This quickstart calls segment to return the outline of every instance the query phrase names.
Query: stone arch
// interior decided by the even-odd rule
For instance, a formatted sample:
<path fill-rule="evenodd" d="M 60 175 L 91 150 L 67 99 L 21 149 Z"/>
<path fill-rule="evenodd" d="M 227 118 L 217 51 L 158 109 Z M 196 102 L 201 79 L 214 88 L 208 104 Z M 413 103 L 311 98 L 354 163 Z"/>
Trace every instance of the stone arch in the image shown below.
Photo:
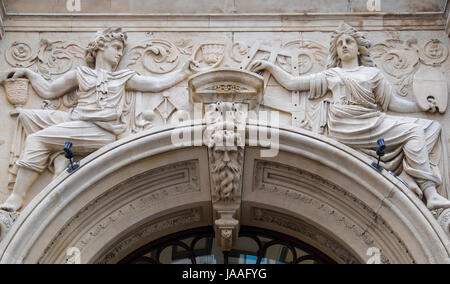
<path fill-rule="evenodd" d="M 213 224 L 207 147 L 175 146 L 171 141 L 173 125 L 153 129 L 121 140 L 101 149 L 84 159 L 80 168 L 72 174 L 62 174 L 44 189 L 23 211 L 11 230 L 0 245 L 0 263 L 64 263 L 67 248 L 75 247 L 81 250 L 81 262 L 88 263 L 102 262 L 115 263 L 135 249 L 165 235 L 189 229 Z M 246 147 L 242 185 L 241 224 L 276 230 L 297 238 L 314 246 L 340 263 L 365 262 L 371 257 L 366 254 L 369 247 L 381 249 L 383 263 L 449 263 L 450 247 L 448 238 L 425 205 L 398 180 L 385 171 L 379 173 L 371 167 L 369 159 L 353 150 L 328 138 L 301 129 L 281 128 L 279 136 L 279 154 L 271 159 L 259 157 L 260 147 Z M 188 122 L 181 126 L 187 133 L 202 130 L 205 125 L 192 125 Z M 247 131 L 257 131 L 261 126 L 247 124 Z"/>

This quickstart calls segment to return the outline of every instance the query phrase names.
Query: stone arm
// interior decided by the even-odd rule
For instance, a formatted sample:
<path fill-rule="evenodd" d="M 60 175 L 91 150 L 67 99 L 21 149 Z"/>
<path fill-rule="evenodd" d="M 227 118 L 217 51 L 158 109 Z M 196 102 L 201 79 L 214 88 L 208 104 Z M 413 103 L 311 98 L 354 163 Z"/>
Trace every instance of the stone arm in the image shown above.
<path fill-rule="evenodd" d="M 276 80 L 281 85 L 285 88 L 291 91 L 308 91 L 310 88 L 310 83 L 311 77 L 307 76 L 303 76 L 297 77 L 293 76 L 279 67 L 273 64 L 266 61 L 260 60 L 256 60 L 250 64 L 248 69 L 253 72 L 257 72 L 259 71 L 266 70 L 272 74 Z"/>
<path fill-rule="evenodd" d="M 374 88 L 375 96 L 379 104 L 383 109 L 399 113 L 417 113 L 423 111 L 416 102 L 398 96 L 395 92 L 393 87 L 383 74 L 380 72 L 374 77 L 373 82 L 378 85 Z M 425 111 L 435 112 L 437 110 L 435 101 L 428 100 L 428 107 Z M 387 106 L 383 106 L 386 104 L 387 102 Z"/>
<path fill-rule="evenodd" d="M 11 72 L 8 77 L 10 77 L 15 78 L 25 77 L 29 80 L 33 88 L 40 97 L 44 99 L 55 99 L 60 97 L 79 86 L 78 85 L 76 70 L 69 71 L 57 79 L 50 82 L 46 80 L 39 74 L 29 69 L 25 68 L 18 68 Z"/>
<path fill-rule="evenodd" d="M 174 86 L 187 78 L 194 73 L 191 68 L 198 68 L 198 63 L 192 60 L 188 60 L 188 61 L 184 63 L 182 67 L 176 71 L 159 77 L 155 77 L 136 75 L 129 79 L 127 82 L 126 88 L 131 91 L 150 92 L 160 92 L 164 90 Z"/>
<path fill-rule="evenodd" d="M 404 99 L 394 94 L 392 94 L 388 107 L 388 110 L 395 112 L 402 113 L 414 113 L 421 112 L 420 108 L 418 106 L 415 102 Z"/>

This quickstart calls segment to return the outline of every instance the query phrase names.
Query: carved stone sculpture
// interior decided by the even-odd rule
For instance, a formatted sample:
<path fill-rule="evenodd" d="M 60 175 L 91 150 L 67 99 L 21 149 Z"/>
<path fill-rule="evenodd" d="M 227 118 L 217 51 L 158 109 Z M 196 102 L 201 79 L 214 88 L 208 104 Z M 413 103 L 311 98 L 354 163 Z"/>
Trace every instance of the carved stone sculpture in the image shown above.
<path fill-rule="evenodd" d="M 212 195 L 213 201 L 236 201 L 240 196 L 240 184 L 242 171 L 243 157 L 243 151 L 244 145 L 241 137 L 238 132 L 238 128 L 242 129 L 242 125 L 245 121 L 240 121 L 239 111 L 234 103 L 219 102 L 209 106 L 210 110 L 207 114 L 207 119 L 209 123 L 208 131 L 210 132 L 209 145 L 209 155 L 211 168 L 212 186 Z"/>
<path fill-rule="evenodd" d="M 207 131 L 206 135 L 208 140 L 210 170 L 211 178 L 211 189 L 215 219 L 216 238 L 219 246 L 225 251 L 231 250 L 234 242 L 237 238 L 239 229 L 239 215 L 241 200 L 241 182 L 243 166 L 244 146 L 244 139 L 239 132 L 240 129 L 245 129 L 245 118 L 235 103 L 220 101 L 214 104 L 210 104 L 206 113 Z"/>
<path fill-rule="evenodd" d="M 5 80 L 4 85 L 7 99 L 10 104 L 14 105 L 15 108 L 22 108 L 26 103 L 28 99 L 28 90 L 29 80 L 20 78 L 16 79 L 9 79 Z"/>
<path fill-rule="evenodd" d="M 27 69 L 15 69 L 10 75 L 14 78 L 26 77 L 38 95 L 45 99 L 53 99 L 58 98 L 71 91 L 76 90 L 78 104 L 67 112 L 51 110 L 23 110 L 19 112 L 16 137 L 26 137 L 24 145 L 13 145 L 13 147 L 24 147 L 12 151 L 16 156 L 12 158 L 17 160 L 10 172 L 18 173 L 12 193 L 0 208 L 7 211 L 17 211 L 22 207 L 25 195 L 34 182 L 46 168 L 60 157 L 65 143 L 69 139 L 73 144 L 73 151 L 78 154 L 88 154 L 106 145 L 127 134 L 133 123 L 135 103 L 132 91 L 143 92 L 158 92 L 171 87 L 185 79 L 192 74 L 191 67 L 197 65 L 192 60 L 188 61 L 178 70 L 158 78 L 146 76 L 142 76 L 131 70 L 115 70 L 121 60 L 128 36 L 119 28 L 109 28 L 97 33 L 96 37 L 88 46 L 86 52 L 86 60 L 89 67 L 81 66 L 66 73 L 54 81 L 47 81 L 39 74 Z M 19 157 L 20 152 L 24 153 Z"/>
<path fill-rule="evenodd" d="M 448 175 L 448 170 L 440 173 L 435 167 L 436 163 L 430 163 L 430 152 L 440 149 L 444 154 L 446 143 L 442 143 L 441 126 L 435 121 L 394 116 L 384 113 L 388 110 L 401 113 L 413 113 L 422 111 L 416 103 L 396 96 L 390 84 L 371 59 L 369 51 L 371 44 L 364 36 L 349 25 L 343 24 L 332 36 L 330 46 L 330 62 L 326 71 L 306 76 L 293 76 L 282 69 L 271 63 L 260 60 L 255 61 L 248 67 L 255 72 L 265 70 L 271 73 L 282 86 L 291 91 L 309 91 L 308 99 L 317 99 L 323 97 L 331 92 L 332 100 L 327 111 L 326 124 L 328 136 L 340 142 L 372 156 L 376 156 L 374 151 L 377 147 L 377 139 L 384 138 L 386 142 L 389 162 L 382 165 L 389 170 L 402 168 L 401 176 L 420 197 L 424 194 L 427 206 L 431 210 L 450 207 L 450 201 L 438 194 L 436 187 L 442 184 L 444 175 Z M 427 110 L 436 111 L 435 101 L 430 100 Z M 447 190 L 447 185 L 443 184 L 443 191 Z"/>
<path fill-rule="evenodd" d="M 249 109 L 253 110 L 258 107 L 262 99 L 263 85 L 263 78 L 250 72 L 237 69 L 225 68 L 219 68 L 203 72 L 191 77 L 188 82 L 191 102 L 202 105 L 199 109 L 205 109 L 206 130 L 203 134 L 208 149 L 214 226 L 217 244 L 223 251 L 230 251 L 236 243 L 239 231 L 239 227 L 241 200 L 242 177 L 244 157 L 245 137 L 245 128 Z M 210 47 L 214 49 L 219 47 Z"/>

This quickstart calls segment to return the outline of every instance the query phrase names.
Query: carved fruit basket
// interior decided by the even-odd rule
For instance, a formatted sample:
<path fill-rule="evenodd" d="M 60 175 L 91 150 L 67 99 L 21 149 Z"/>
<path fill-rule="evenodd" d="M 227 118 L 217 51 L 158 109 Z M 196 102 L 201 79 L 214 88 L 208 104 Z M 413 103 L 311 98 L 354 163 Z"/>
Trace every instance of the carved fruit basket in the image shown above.
<path fill-rule="evenodd" d="M 15 108 L 20 108 L 25 105 L 28 99 L 28 90 L 29 80 L 24 78 L 19 78 L 15 79 L 9 79 L 5 80 L 4 84 L 5 88 L 6 96 L 7 99 L 10 104 L 14 105 Z"/>

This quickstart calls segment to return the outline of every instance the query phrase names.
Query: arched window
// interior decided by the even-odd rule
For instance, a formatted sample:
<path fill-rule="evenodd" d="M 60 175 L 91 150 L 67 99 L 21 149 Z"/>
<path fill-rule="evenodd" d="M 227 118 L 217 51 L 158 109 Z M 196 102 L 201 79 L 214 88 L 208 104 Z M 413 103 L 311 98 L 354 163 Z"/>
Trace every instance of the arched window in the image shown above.
<path fill-rule="evenodd" d="M 241 227 L 237 245 L 231 252 L 223 252 L 220 248 L 215 245 L 215 241 L 214 232 L 212 227 L 204 227 L 170 235 L 150 243 L 132 253 L 119 262 L 125 264 L 333 264 L 337 263 L 329 257 L 313 247 L 292 237 L 280 233 L 252 227 Z"/>

